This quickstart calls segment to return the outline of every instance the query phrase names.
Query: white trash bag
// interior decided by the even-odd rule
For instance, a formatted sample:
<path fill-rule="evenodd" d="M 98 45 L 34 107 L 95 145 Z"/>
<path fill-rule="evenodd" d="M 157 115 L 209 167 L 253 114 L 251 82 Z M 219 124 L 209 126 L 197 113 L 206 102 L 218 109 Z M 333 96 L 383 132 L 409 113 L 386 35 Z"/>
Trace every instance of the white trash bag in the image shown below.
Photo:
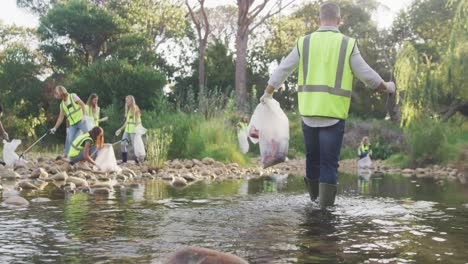
<path fill-rule="evenodd" d="M 253 143 L 259 142 L 261 157 L 262 167 L 266 168 L 285 161 L 287 156 L 289 143 L 289 121 L 279 104 L 275 99 L 268 99 L 264 103 L 260 103 L 256 108 L 251 119 L 248 129 L 250 138 Z"/>
<path fill-rule="evenodd" d="M 358 167 L 361 168 L 370 168 L 372 166 L 372 162 L 368 154 L 367 156 L 358 160 Z"/>
<path fill-rule="evenodd" d="M 147 129 L 145 129 L 140 123 L 135 129 L 135 135 L 133 143 L 134 151 L 136 157 L 139 161 L 143 161 L 144 160 L 146 156 L 146 152 L 142 136 L 143 135 L 146 133 Z"/>
<path fill-rule="evenodd" d="M 249 151 L 249 143 L 247 137 L 247 132 L 244 128 L 244 130 L 240 130 L 238 133 L 238 140 L 241 153 L 245 154 L 246 153 Z"/>
<path fill-rule="evenodd" d="M 5 141 L 7 140 L 3 140 L 3 160 L 7 166 L 14 166 L 15 162 L 19 161 L 19 156 L 14 152 L 21 143 L 21 140 L 17 139 L 14 139 L 10 142 Z"/>
<path fill-rule="evenodd" d="M 86 123 L 86 127 L 87 131 L 88 131 L 92 130 L 95 126 L 95 121 L 93 117 L 89 116 L 83 116 L 83 120 L 84 119 Z"/>
<path fill-rule="evenodd" d="M 112 144 L 104 144 L 102 149 L 98 151 L 98 153 L 97 157 L 95 161 L 101 170 L 108 172 L 120 172 L 123 170 L 117 165 L 117 161 L 115 157 L 113 146 Z"/>

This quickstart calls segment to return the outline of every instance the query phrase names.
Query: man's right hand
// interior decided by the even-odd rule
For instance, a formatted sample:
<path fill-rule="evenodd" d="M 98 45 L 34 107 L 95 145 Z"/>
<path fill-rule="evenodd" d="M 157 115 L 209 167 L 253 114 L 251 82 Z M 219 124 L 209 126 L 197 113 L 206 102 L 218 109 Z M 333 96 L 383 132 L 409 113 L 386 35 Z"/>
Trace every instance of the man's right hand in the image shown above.
<path fill-rule="evenodd" d="M 396 88 L 396 86 L 394 82 L 386 82 L 385 85 L 386 87 L 386 91 L 384 92 L 391 94 L 395 94 Z"/>
<path fill-rule="evenodd" d="M 54 128 L 50 129 L 49 133 L 50 131 L 50 134 L 55 134 L 56 130 L 55 126 Z"/>

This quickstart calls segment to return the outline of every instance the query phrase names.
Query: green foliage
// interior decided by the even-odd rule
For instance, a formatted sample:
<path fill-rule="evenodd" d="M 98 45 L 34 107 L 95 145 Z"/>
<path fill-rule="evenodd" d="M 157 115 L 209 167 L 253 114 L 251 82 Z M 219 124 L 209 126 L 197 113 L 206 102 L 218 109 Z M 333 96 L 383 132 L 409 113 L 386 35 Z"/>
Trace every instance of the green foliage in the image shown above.
<path fill-rule="evenodd" d="M 293 112 L 288 114 L 290 133 L 288 156 L 290 158 L 300 157 L 305 155 L 305 147 L 303 137 L 301 116 L 298 114 Z"/>
<path fill-rule="evenodd" d="M 408 138 L 408 144 L 410 147 L 409 156 L 412 161 L 417 165 L 444 163 L 451 159 L 457 158 L 458 154 L 456 148 L 448 143 L 447 136 L 449 127 L 440 123 L 436 120 L 426 118 L 417 120 L 410 124 L 406 131 Z"/>
<path fill-rule="evenodd" d="M 87 96 L 94 92 L 98 94 L 101 105 L 109 105 L 117 100 L 119 106 L 122 106 L 122 115 L 123 111 L 124 99 L 126 95 L 133 95 L 137 103 L 141 109 L 153 109 L 155 101 L 163 95 L 163 88 L 166 83 L 165 77 L 159 72 L 149 67 L 140 64 L 135 66 L 124 60 L 99 60 L 99 61 L 85 68 L 77 74 L 70 87 L 74 91 L 79 91 L 80 96 Z"/>
<path fill-rule="evenodd" d="M 45 16 L 41 17 L 38 32 L 42 39 L 51 42 L 52 46 L 58 46 L 72 54 L 78 55 L 84 65 L 90 64 L 99 56 L 102 51 L 105 51 L 105 44 L 111 37 L 120 33 L 124 30 L 121 20 L 104 8 L 98 6 L 86 0 L 70 0 L 72 1 L 61 2 L 57 3 Z M 60 36 L 65 36 L 71 40 L 71 43 L 59 44 L 64 41 L 58 40 Z M 47 46 L 51 44 L 44 44 Z"/>
<path fill-rule="evenodd" d="M 245 157 L 240 153 L 236 137 L 232 128 L 226 126 L 225 119 L 217 117 L 219 118 L 213 118 L 200 123 L 189 132 L 187 143 L 187 151 L 186 155 L 189 157 L 195 157 L 201 159 L 205 157 L 211 157 L 217 160 L 225 162 L 235 162 L 241 165 L 245 165 L 247 162 Z"/>
<path fill-rule="evenodd" d="M 152 166 L 158 167 L 162 167 L 167 159 L 168 155 L 169 147 L 172 142 L 172 135 L 173 137 L 172 127 L 166 128 L 160 129 L 149 129 L 146 134 L 147 140 L 147 157 L 148 163 Z"/>
<path fill-rule="evenodd" d="M 348 146 L 343 146 L 340 153 L 340 160 L 351 159 L 356 159 L 357 155 L 357 154 L 355 149 Z"/>
<path fill-rule="evenodd" d="M 387 160 L 389 163 L 400 168 L 407 168 L 411 165 L 411 161 L 409 156 L 403 153 L 398 153 L 391 155 Z"/>
<path fill-rule="evenodd" d="M 202 117 L 198 115 L 190 115 L 180 112 L 163 112 L 159 113 L 152 111 L 142 111 L 142 122 L 145 127 L 149 129 L 156 128 L 165 129 L 172 128 L 172 142 L 169 147 L 168 154 L 168 159 L 186 158 L 184 157 L 191 158 L 186 155 L 186 150 L 187 148 L 189 131 L 191 131 L 196 125 L 198 123 L 202 122 Z"/>

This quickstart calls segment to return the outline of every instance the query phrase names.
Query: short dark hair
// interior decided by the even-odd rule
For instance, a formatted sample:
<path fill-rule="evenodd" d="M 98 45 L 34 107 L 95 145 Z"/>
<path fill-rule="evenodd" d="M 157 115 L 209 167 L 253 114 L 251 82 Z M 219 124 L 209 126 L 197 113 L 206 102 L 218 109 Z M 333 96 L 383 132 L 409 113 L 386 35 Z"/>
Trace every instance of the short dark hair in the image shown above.
<path fill-rule="evenodd" d="M 340 18 L 340 9 L 338 5 L 334 3 L 330 2 L 326 3 L 325 3 L 320 6 L 320 19 L 323 20 L 328 20 Z"/>

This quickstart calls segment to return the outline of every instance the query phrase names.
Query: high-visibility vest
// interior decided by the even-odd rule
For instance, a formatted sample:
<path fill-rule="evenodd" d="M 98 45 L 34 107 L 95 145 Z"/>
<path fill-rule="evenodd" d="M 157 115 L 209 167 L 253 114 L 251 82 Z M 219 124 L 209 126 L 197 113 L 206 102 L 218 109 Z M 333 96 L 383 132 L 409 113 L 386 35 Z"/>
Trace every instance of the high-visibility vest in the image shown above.
<path fill-rule="evenodd" d="M 369 152 L 370 145 L 361 145 L 361 153 L 368 152 Z"/>
<path fill-rule="evenodd" d="M 61 102 L 61 106 L 64 112 L 70 126 L 72 126 L 82 121 L 83 115 L 82 109 L 80 105 L 74 101 L 73 96 L 74 94 L 68 94 L 67 102 L 67 106 L 64 101 Z"/>
<path fill-rule="evenodd" d="M 239 122 L 240 127 L 238 131 L 238 136 L 239 136 L 241 132 L 246 132 L 247 130 L 247 123 L 243 122 Z"/>
<path fill-rule="evenodd" d="M 134 106 L 133 111 L 129 111 L 127 114 L 126 118 L 127 124 L 125 130 L 126 133 L 130 133 L 131 134 L 135 133 L 136 122 L 137 123 L 141 123 L 141 111 L 138 119 L 136 119 L 136 110 L 137 106 Z"/>
<path fill-rule="evenodd" d="M 88 133 L 84 133 L 76 138 L 72 143 L 68 153 L 68 157 L 72 158 L 78 156 L 80 153 L 83 148 L 84 150 L 84 145 L 85 141 L 90 140 L 91 140 L 91 145 L 94 145 L 94 142 L 90 136 L 90 134 Z"/>
<path fill-rule="evenodd" d="M 99 126 L 99 125 L 100 107 L 95 108 L 95 112 L 94 109 L 89 106 L 90 105 L 85 105 L 85 112 L 87 116 L 93 117 L 95 126 Z"/>
<path fill-rule="evenodd" d="M 349 105 L 350 107 L 353 80 L 353 76 L 350 65 L 350 59 L 355 43 L 355 39 L 346 36 L 338 32 L 330 31 L 318 31 L 300 38 L 297 43 L 300 57 L 298 73 L 298 95 L 299 111 L 302 116 L 314 116 L 335 118 L 344 120 L 348 117 Z"/>

